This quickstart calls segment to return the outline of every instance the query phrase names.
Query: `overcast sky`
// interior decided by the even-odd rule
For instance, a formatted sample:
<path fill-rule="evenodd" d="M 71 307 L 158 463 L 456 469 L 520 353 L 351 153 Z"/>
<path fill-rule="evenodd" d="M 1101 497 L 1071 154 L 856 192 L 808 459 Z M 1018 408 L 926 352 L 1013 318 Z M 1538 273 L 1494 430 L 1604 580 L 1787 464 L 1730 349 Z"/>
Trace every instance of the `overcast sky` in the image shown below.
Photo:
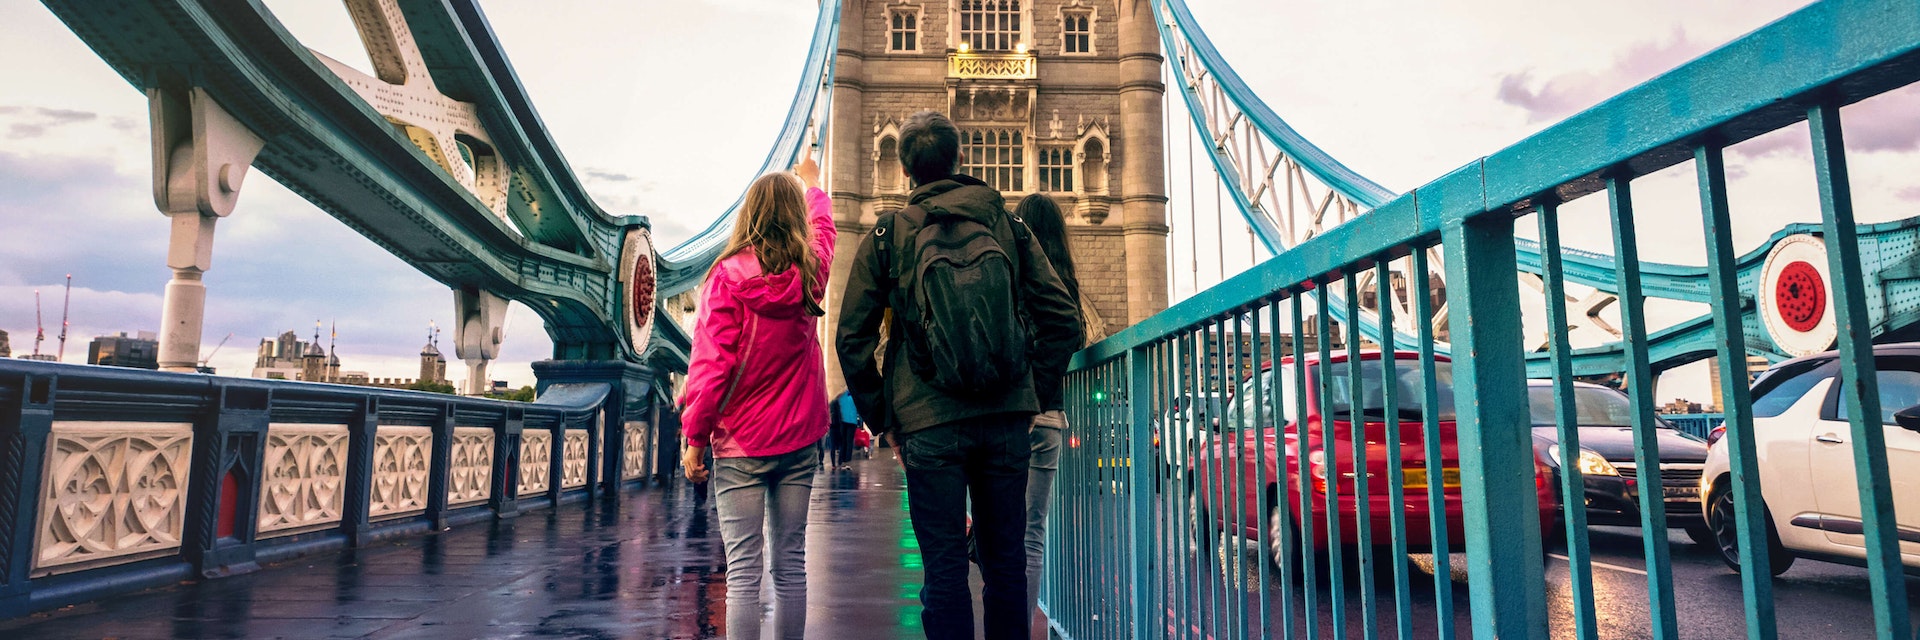
<path fill-rule="evenodd" d="M 1618 0 L 1600 12 L 1585 4 L 1510 0 L 1455 2 L 1189 0 L 1197 17 L 1227 58 L 1273 108 L 1319 146 L 1394 192 L 1411 189 L 1802 6 L 1778 0 Z M 684 238 L 730 204 L 762 159 L 781 118 L 804 57 L 816 3 L 805 0 L 703 0 L 633 3 L 488 1 L 483 5 L 545 123 L 597 201 L 612 214 L 648 214 L 663 247 Z M 63 274 L 76 278 L 68 361 L 84 361 L 85 342 L 96 334 L 157 328 L 168 226 L 152 204 L 145 101 L 36 1 L 0 1 L 0 86 L 33 88 L 0 93 L 0 328 L 11 332 L 15 353 L 32 350 L 34 288 L 47 295 L 50 352 Z M 448 323 L 452 294 L 258 173 L 248 181 L 234 215 L 220 222 L 208 284 L 207 350 L 230 331 L 234 337 L 212 362 L 224 373 L 246 375 L 259 339 L 290 328 L 310 335 L 314 320 L 339 321 L 343 366 L 379 377 L 412 377 L 429 322 Z M 1739 251 L 1749 250 L 1786 222 L 1819 220 L 1802 126 L 1737 147 L 1729 156 Z M 1848 108 L 1850 155 L 1862 218 L 1878 221 L 1911 216 L 1920 191 L 1901 178 L 1920 170 L 1911 90 Z M 1229 274 L 1250 262 L 1243 227 L 1231 221 L 1220 239 L 1205 160 L 1196 194 L 1187 197 L 1185 131 L 1176 127 L 1170 140 L 1177 298 L 1194 288 L 1190 243 L 1201 245 L 1200 287 L 1220 279 L 1219 253 Z M 1701 237 L 1690 165 L 1636 183 L 1641 220 L 1675 216 L 1642 250 L 1648 259 L 1698 264 Z M 369 64 L 342 5 L 320 0 L 267 0 L 282 21 L 309 47 L 364 70 Z M 529 361 L 546 357 L 551 346 L 534 315 L 516 304 L 495 377 L 530 385 Z M 1589 198 L 1566 208 L 1569 244 L 1604 251 L 1604 198 Z M 1675 320 L 1699 312 L 1675 307 L 1655 312 Z M 1200 213 L 1187 223 L 1189 199 Z"/>

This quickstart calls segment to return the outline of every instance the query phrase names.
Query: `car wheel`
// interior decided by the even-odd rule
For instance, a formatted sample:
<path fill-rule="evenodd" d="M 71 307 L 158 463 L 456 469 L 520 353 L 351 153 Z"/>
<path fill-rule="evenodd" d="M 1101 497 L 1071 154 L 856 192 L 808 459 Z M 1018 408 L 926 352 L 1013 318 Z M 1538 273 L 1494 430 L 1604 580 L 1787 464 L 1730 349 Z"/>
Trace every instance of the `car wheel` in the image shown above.
<path fill-rule="evenodd" d="M 1724 563 L 1736 572 L 1741 571 L 1736 522 L 1734 516 L 1734 501 L 1731 490 L 1723 490 L 1715 496 L 1708 514 L 1708 526 L 1711 530 L 1719 554 Z M 1765 522 L 1769 549 L 1769 562 L 1772 575 L 1778 576 L 1788 570 L 1796 558 L 1780 543 L 1777 530 L 1763 504 L 1762 509 Z"/>
<path fill-rule="evenodd" d="M 1190 490 L 1188 494 L 1188 521 L 1197 541 L 1211 541 L 1213 537 L 1214 524 L 1206 508 L 1202 503 L 1205 497 L 1204 492 L 1196 490 Z"/>
<path fill-rule="evenodd" d="M 1713 528 L 1702 522 L 1685 525 L 1684 530 L 1690 540 L 1696 545 L 1711 548 L 1717 548 L 1718 542 L 1717 536 Z"/>
<path fill-rule="evenodd" d="M 1268 508 L 1267 527 L 1267 557 L 1276 570 L 1286 571 L 1288 549 L 1282 543 L 1282 534 L 1286 532 L 1280 506 L 1273 505 Z"/>

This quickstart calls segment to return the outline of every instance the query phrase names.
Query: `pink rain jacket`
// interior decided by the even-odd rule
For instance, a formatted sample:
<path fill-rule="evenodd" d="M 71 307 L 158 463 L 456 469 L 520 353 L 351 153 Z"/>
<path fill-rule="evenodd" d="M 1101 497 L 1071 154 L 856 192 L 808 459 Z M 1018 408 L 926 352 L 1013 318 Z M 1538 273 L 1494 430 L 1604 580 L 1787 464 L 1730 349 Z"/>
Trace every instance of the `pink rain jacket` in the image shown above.
<path fill-rule="evenodd" d="M 763 457 L 789 453 L 821 440 L 828 427 L 822 348 L 818 337 L 819 318 L 805 314 L 802 297 L 803 280 L 796 265 L 776 274 L 764 274 L 751 248 L 716 263 L 708 278 L 697 317 L 691 362 L 681 402 L 683 431 L 690 446 L 712 446 L 715 457 Z M 807 192 L 812 248 L 818 258 L 819 271 L 812 296 L 824 306 L 824 291 L 833 259 L 837 234 L 828 195 L 816 187 Z"/>

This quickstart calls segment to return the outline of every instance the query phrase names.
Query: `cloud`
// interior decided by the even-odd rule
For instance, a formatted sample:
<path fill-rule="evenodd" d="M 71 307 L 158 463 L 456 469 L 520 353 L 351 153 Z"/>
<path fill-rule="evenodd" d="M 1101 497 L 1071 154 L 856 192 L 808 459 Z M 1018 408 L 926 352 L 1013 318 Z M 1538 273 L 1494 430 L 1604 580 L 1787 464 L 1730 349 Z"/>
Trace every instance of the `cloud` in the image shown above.
<path fill-rule="evenodd" d="M 1496 96 L 1499 101 L 1526 110 L 1530 122 L 1558 120 L 1597 103 L 1634 85 L 1652 78 L 1707 51 L 1707 44 L 1690 41 L 1682 27 L 1675 26 L 1668 41 L 1653 41 L 1636 43 L 1614 59 L 1612 66 L 1601 70 L 1561 74 L 1537 83 L 1530 69 L 1502 75 Z"/>
<path fill-rule="evenodd" d="M 600 170 L 588 169 L 586 172 L 586 177 L 591 180 L 605 181 L 610 182 L 629 182 L 635 178 L 627 174 Z"/>
<path fill-rule="evenodd" d="M 66 125 L 93 121 L 99 119 L 99 114 L 91 111 L 58 108 L 10 106 L 0 107 L 0 115 L 11 121 L 7 125 L 7 138 L 18 140 L 38 138 L 55 128 Z"/>

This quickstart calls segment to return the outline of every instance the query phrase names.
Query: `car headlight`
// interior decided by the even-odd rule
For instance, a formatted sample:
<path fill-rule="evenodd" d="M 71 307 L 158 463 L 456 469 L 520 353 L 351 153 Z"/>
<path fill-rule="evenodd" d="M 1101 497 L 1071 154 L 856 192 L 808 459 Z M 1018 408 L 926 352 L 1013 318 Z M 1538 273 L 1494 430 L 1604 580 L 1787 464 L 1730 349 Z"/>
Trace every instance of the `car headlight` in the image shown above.
<path fill-rule="evenodd" d="M 1590 450 L 1581 448 L 1578 459 L 1578 468 L 1584 475 L 1618 476 L 1619 472 L 1614 466 L 1598 454 Z M 1564 466 L 1558 444 L 1548 448 L 1548 455 L 1556 465 Z"/>

